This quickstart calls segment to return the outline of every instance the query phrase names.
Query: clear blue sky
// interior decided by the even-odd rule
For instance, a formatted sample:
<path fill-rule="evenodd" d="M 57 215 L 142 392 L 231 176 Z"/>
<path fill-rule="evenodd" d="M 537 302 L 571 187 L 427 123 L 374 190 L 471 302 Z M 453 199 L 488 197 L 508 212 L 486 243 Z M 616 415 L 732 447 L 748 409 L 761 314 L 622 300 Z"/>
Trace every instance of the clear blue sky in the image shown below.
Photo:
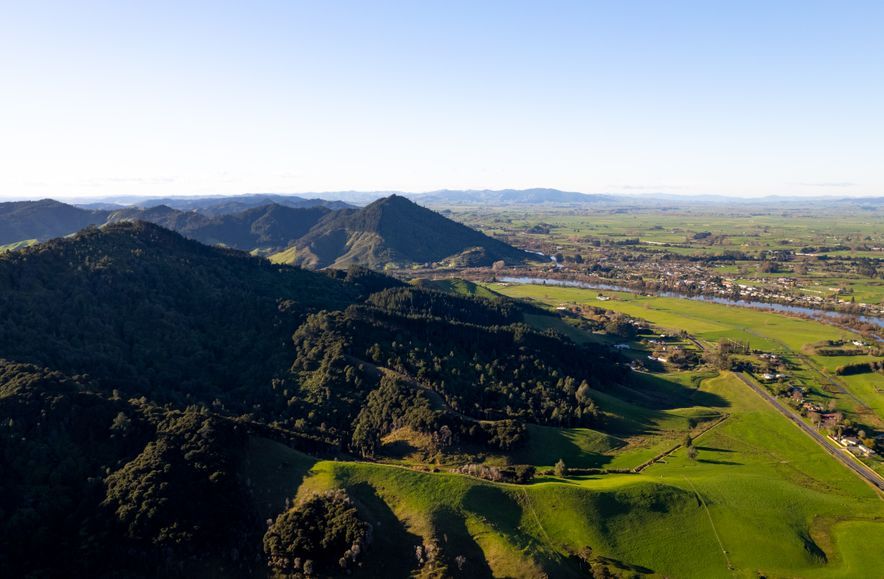
<path fill-rule="evenodd" d="M 589 192 L 845 195 L 884 195 L 884 1 L 709 1 L 627 0 L 556 2 L 410 1 L 88 2 L 0 2 L 0 196 L 169 195 L 266 191 L 395 190 L 422 191 L 443 188 L 553 187 Z"/>

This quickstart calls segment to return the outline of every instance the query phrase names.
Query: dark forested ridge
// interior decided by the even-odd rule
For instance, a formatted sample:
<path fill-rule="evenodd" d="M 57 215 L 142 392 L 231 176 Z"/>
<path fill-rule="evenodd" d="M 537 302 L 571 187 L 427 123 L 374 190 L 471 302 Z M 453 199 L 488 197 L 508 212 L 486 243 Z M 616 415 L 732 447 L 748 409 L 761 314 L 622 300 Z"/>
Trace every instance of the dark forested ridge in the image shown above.
<path fill-rule="evenodd" d="M 191 197 L 176 197 L 148 199 L 139 204 L 147 209 L 157 205 L 163 205 L 186 212 L 198 212 L 210 217 L 241 212 L 247 209 L 255 208 L 273 204 L 285 206 L 291 208 L 311 208 L 322 207 L 334 210 L 354 207 L 350 204 L 339 200 L 331 200 L 316 198 L 307 198 L 295 195 L 260 193 L 229 196 Z"/>
<path fill-rule="evenodd" d="M 404 197 L 393 195 L 359 209 L 328 203 L 322 205 L 305 203 L 294 208 L 288 203 L 269 201 L 258 206 L 251 205 L 258 199 L 238 200 L 212 205 L 195 204 L 184 210 L 164 204 L 108 210 L 86 210 L 50 200 L 36 202 L 0 203 L 0 244 L 36 239 L 41 241 L 71 234 L 88 225 L 134 221 L 151 222 L 206 244 L 258 252 L 264 255 L 279 253 L 283 262 L 316 269 L 328 267 L 345 268 L 353 265 L 382 269 L 386 267 L 441 262 L 464 266 L 486 266 L 500 260 L 510 264 L 525 261 L 529 254 L 413 203 Z"/>
<path fill-rule="evenodd" d="M 125 221 L 143 221 L 153 223 L 209 245 L 219 245 L 244 250 L 262 249 L 269 250 L 283 249 L 308 232 L 323 216 L 332 211 L 328 206 L 339 207 L 335 203 L 317 204 L 302 200 L 300 204 L 292 201 L 275 202 L 262 198 L 245 201 L 219 201 L 215 204 L 194 204 L 194 208 L 184 210 L 164 204 L 153 204 L 147 207 L 129 207 L 114 209 L 84 209 L 52 200 L 0 203 L 0 245 L 33 239 L 43 241 L 72 234 L 88 226 Z"/>
<path fill-rule="evenodd" d="M 105 384 L 142 391 L 161 387 L 164 395 L 191 397 L 253 386 L 268 381 L 274 369 L 285 364 L 290 335 L 309 311 L 344 306 L 355 298 L 355 289 L 328 277 L 270 263 L 241 253 L 208 247 L 148 223 L 121 223 L 84 231 L 73 238 L 61 239 L 0 257 L 0 316 L 5 322 L 0 329 L 0 352 L 7 357 L 71 373 L 91 375 Z"/>
<path fill-rule="evenodd" d="M 370 270 L 355 268 L 318 273 L 280 265 L 237 251 L 206 246 L 150 223 L 120 222 L 0 256 L 0 519 L 0 576 L 212 575 L 222 567 L 236 575 L 294 568 L 295 560 L 311 554 L 310 565 L 342 570 L 328 561 L 355 564 L 369 537 L 347 497 L 329 496 L 282 513 L 269 531 L 243 466 L 250 440 L 270 438 L 312 454 L 373 458 L 384 435 L 406 427 L 433 439 L 433 453 L 510 448 L 525 442 L 527 423 L 604 426 L 604 417 L 585 391 L 618 381 L 623 369 L 612 352 L 575 345 L 558 334 L 537 332 L 521 323 L 526 304 L 463 297 L 410 287 Z M 327 536 L 304 533 L 297 522 L 329 529 Z M 339 517 L 343 527 L 325 527 L 324 517 Z"/>
<path fill-rule="evenodd" d="M 29 239 L 44 240 L 69 234 L 88 226 L 104 223 L 107 212 L 83 209 L 49 199 L 36 201 L 28 201 L 0 203 L 0 245 L 13 243 Z"/>
<path fill-rule="evenodd" d="M 151 222 L 180 233 L 185 236 L 209 245 L 219 245 L 248 251 L 256 248 L 273 249 L 282 249 L 305 234 L 323 217 L 332 210 L 320 206 L 308 208 L 293 208 L 275 203 L 247 209 L 234 213 L 225 213 L 209 216 L 193 211 L 184 212 L 162 205 L 145 209 L 129 208 L 112 212 L 108 218 L 109 222 L 138 220 Z"/>
<path fill-rule="evenodd" d="M 387 264 L 404 265 L 453 260 L 464 265 L 488 265 L 497 260 L 513 263 L 520 262 L 529 257 L 524 252 L 416 204 L 401 196 L 393 195 L 376 201 L 362 209 L 343 210 L 330 213 L 307 234 L 293 244 L 296 251 L 291 259 L 293 263 L 311 267 L 346 266 L 354 264 L 377 268 Z"/>

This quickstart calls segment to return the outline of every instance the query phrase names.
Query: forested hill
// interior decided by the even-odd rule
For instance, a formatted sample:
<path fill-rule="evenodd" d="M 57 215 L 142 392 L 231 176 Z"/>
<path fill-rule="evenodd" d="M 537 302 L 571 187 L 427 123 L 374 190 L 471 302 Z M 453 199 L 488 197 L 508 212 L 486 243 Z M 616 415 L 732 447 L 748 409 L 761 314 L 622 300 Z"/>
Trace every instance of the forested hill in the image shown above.
<path fill-rule="evenodd" d="M 123 207 L 110 204 L 98 204 L 99 208 L 83 208 L 50 199 L 0 203 L 0 246 L 30 240 L 43 241 L 72 234 L 90 225 L 99 225 L 127 220 L 138 220 L 154 223 L 210 245 L 221 245 L 249 251 L 255 249 L 278 250 L 283 249 L 305 234 L 326 214 L 336 209 L 352 207 L 346 203 L 278 196 L 256 197 L 255 196 L 190 200 L 167 199 L 168 204 L 156 201 L 140 206 Z"/>
<path fill-rule="evenodd" d="M 28 201 L 0 203 L 0 245 L 33 239 L 41 241 L 70 234 L 87 226 L 104 223 L 107 212 L 82 209 L 50 199 L 44 199 L 37 201 Z"/>
<path fill-rule="evenodd" d="M 304 235 L 332 210 L 320 206 L 308 208 L 293 208 L 275 203 L 247 209 L 239 212 L 207 216 L 195 211 L 181 211 L 162 205 L 146 209 L 129 208 L 112 212 L 107 221 L 139 220 L 151 222 L 176 231 L 187 237 L 209 245 L 219 245 L 249 251 L 255 249 L 283 249 Z"/>
<path fill-rule="evenodd" d="M 467 298 L 412 287 L 360 267 L 319 273 L 274 264 L 238 251 L 209 247 L 150 223 L 120 222 L 0 256 L 0 504 L 0 577 L 32 575 L 88 577 L 137 573 L 145 575 L 214 575 L 220 565 L 236 576 L 264 571 L 267 563 L 262 546 L 266 504 L 259 501 L 245 468 L 252 443 L 270 438 L 314 455 L 373 458 L 386 434 L 405 428 L 433 441 L 436 453 L 504 452 L 526 441 L 526 423 L 605 427 L 606 414 L 586 392 L 619 381 L 624 371 L 617 355 L 601 347 L 578 346 L 559 335 L 534 330 L 522 323 L 526 306 L 504 299 Z"/>
<path fill-rule="evenodd" d="M 228 389 L 268 380 L 272 369 L 286 365 L 289 336 L 307 313 L 326 308 L 343 308 L 358 294 L 352 287 L 323 275 L 278 265 L 237 252 L 209 247 L 152 224 L 127 222 L 82 231 L 77 235 L 0 256 L 0 356 L 68 372 L 95 376 L 117 387 L 126 386 L 157 390 L 161 386 L 168 395 Z"/>
<path fill-rule="evenodd" d="M 357 210 L 341 210 L 329 214 L 308 233 L 296 242 L 287 257 L 289 262 L 310 267 L 344 267 L 355 264 L 378 268 L 391 264 L 403 266 L 447 260 L 463 265 L 489 265 L 499 259 L 511 264 L 523 261 L 529 256 L 522 251 L 416 204 L 402 196 L 392 195 Z"/>
<path fill-rule="evenodd" d="M 234 212 L 224 211 L 237 203 L 219 205 L 217 213 L 209 211 L 213 206 L 185 211 L 163 204 L 143 208 L 131 207 L 113 210 L 86 210 L 50 200 L 36 202 L 0 203 L 0 246 L 34 239 L 40 241 L 72 234 L 85 226 L 126 221 L 144 221 L 154 223 L 208 245 L 216 245 L 273 256 L 274 261 L 316 269 L 328 267 L 345 268 L 354 265 L 380 270 L 387 267 L 439 262 L 463 266 L 486 266 L 500 260 L 513 265 L 531 258 L 529 254 L 414 203 L 403 197 L 394 195 L 379 200 L 361 209 L 345 208 L 335 210 L 324 206 L 293 207 L 277 203 L 270 203 Z"/>

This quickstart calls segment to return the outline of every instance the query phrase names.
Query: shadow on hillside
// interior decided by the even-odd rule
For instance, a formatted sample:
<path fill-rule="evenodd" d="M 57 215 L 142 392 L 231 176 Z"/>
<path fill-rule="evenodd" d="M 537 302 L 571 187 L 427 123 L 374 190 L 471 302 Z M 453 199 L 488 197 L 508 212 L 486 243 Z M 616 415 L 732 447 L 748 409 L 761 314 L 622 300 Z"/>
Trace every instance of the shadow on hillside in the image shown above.
<path fill-rule="evenodd" d="M 463 506 L 493 526 L 494 531 L 505 536 L 513 546 L 521 551 L 523 555 L 532 559 L 551 577 L 585 577 L 575 562 L 552 551 L 553 545 L 543 541 L 540 537 L 528 534 L 522 526 L 523 509 L 533 509 L 527 494 L 524 494 L 524 503 L 515 499 L 512 494 L 498 487 L 489 485 L 478 485 L 471 488 L 464 497 Z M 538 528 L 540 534 L 546 533 L 542 528 Z"/>
<path fill-rule="evenodd" d="M 247 481 L 254 504 L 262 519 L 273 518 L 285 509 L 287 500 L 292 500 L 301 484 L 317 460 L 313 457 L 295 450 L 284 444 L 259 436 L 250 436 L 248 442 L 248 448 L 240 470 Z"/>
<path fill-rule="evenodd" d="M 714 393 L 701 390 L 666 379 L 664 375 L 641 374 L 635 375 L 630 385 L 622 389 L 624 393 L 632 395 L 634 399 L 624 398 L 632 403 L 641 405 L 651 409 L 662 410 L 669 410 L 677 408 L 701 407 L 716 408 L 724 408 L 730 405 L 726 399 Z"/>
<path fill-rule="evenodd" d="M 367 552 L 364 567 L 357 569 L 353 576 L 360 577 L 380 577 L 401 578 L 410 577 L 417 568 L 417 561 L 414 549 L 423 542 L 420 536 L 410 533 L 370 484 L 364 482 L 348 487 L 347 491 L 356 502 L 361 517 L 372 525 L 373 540 Z"/>
<path fill-rule="evenodd" d="M 529 425 L 528 439 L 527 443 L 511 452 L 510 459 L 513 464 L 552 465 L 560 458 L 570 467 L 583 468 L 602 468 L 613 460 L 613 456 L 603 454 L 581 448 L 572 438 L 575 434 L 571 431 L 539 425 Z"/>
<path fill-rule="evenodd" d="M 395 440 L 395 441 L 384 443 L 379 452 L 383 457 L 400 460 L 404 459 L 419 450 L 418 448 L 406 440 Z"/>
<path fill-rule="evenodd" d="M 742 465 L 743 463 L 732 461 L 722 460 L 706 459 L 698 459 L 698 462 L 703 463 L 709 464 L 724 465 Z"/>
<path fill-rule="evenodd" d="M 467 529 L 464 517 L 449 508 L 443 508 L 434 512 L 431 520 L 435 531 L 436 538 L 441 548 L 442 558 L 447 567 L 447 576 L 477 578 L 492 578 L 493 574 L 483 551 Z"/>
<path fill-rule="evenodd" d="M 522 508 L 507 492 L 496 486 L 482 484 L 472 486 L 463 498 L 463 506 L 468 510 L 474 513 L 494 522 L 495 527 L 506 533 L 518 533 L 522 515 Z"/>
<path fill-rule="evenodd" d="M 655 570 L 639 565 L 626 563 L 617 559 L 609 557 L 600 556 L 598 560 L 623 571 L 628 571 L 639 574 L 653 574 Z"/>
<path fill-rule="evenodd" d="M 687 386 L 661 376 L 639 373 L 633 373 L 629 384 L 612 386 L 597 391 L 592 394 L 598 405 L 609 414 L 605 418 L 605 424 L 599 428 L 610 434 L 622 437 L 645 435 L 653 435 L 659 433 L 658 423 L 673 417 L 666 412 L 676 409 L 705 408 L 713 409 L 730 407 L 729 401 L 717 394 L 700 390 L 693 386 Z"/>

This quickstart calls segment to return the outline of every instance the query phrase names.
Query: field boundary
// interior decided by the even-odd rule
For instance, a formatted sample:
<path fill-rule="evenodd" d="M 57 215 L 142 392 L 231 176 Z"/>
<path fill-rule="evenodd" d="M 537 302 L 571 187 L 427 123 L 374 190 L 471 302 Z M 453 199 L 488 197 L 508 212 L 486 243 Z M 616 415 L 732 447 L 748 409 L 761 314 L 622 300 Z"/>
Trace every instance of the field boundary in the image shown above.
<path fill-rule="evenodd" d="M 638 474 L 651 465 L 670 455 L 683 446 L 683 442 L 678 444 L 641 464 L 631 469 L 632 472 Z M 714 428 L 718 426 L 731 416 L 729 414 L 725 413 L 712 423 L 704 428 L 695 435 L 692 435 L 693 438 L 698 438 Z"/>
<path fill-rule="evenodd" d="M 726 563 L 728 570 L 734 571 L 734 568 L 728 557 L 726 549 L 718 533 L 705 500 L 696 488 L 692 481 L 686 477 L 682 477 L 691 487 L 704 509 L 709 520 L 714 536 L 720 547 Z"/>

